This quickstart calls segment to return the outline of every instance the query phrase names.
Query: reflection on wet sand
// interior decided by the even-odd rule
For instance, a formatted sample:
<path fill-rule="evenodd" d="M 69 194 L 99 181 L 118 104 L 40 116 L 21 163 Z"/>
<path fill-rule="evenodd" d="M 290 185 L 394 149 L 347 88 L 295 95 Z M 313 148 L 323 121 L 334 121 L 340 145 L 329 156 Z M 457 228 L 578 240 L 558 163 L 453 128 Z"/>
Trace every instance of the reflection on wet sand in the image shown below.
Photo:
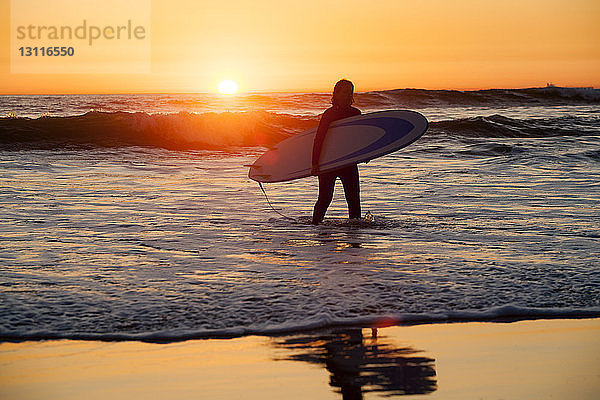
<path fill-rule="evenodd" d="M 437 389 L 436 373 L 434 363 L 434 359 L 417 355 L 421 351 L 408 347 L 397 348 L 384 337 L 377 337 L 377 330 L 373 329 L 370 338 L 364 339 L 361 328 L 344 328 L 275 339 L 275 347 L 291 351 L 289 355 L 277 359 L 301 361 L 324 366 L 330 373 L 330 385 L 346 399 L 362 399 L 364 393 L 375 392 L 388 396 L 431 393 Z"/>

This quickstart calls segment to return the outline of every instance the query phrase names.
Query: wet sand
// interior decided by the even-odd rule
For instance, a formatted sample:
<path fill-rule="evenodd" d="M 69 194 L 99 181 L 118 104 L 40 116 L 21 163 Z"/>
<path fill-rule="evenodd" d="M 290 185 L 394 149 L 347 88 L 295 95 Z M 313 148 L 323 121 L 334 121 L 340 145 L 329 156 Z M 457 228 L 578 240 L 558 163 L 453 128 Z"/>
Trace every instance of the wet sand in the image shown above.
<path fill-rule="evenodd" d="M 507 323 L 478 322 L 387 327 L 378 329 L 375 338 L 370 328 L 340 328 L 274 337 L 255 336 L 232 339 L 193 340 L 167 344 L 135 342 L 105 342 L 64 340 L 0 344 L 0 398 L 5 399 L 205 399 L 353 399 L 412 394 L 411 399 L 594 399 L 600 390 L 600 319 L 572 319 L 568 320 L 538 320 Z"/>

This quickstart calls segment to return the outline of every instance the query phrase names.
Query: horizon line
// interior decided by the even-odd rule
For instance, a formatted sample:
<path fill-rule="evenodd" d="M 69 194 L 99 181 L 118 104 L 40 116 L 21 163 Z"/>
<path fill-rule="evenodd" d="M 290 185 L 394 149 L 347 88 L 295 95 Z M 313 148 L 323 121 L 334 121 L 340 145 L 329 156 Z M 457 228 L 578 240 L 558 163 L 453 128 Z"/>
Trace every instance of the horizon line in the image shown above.
<path fill-rule="evenodd" d="M 232 95 L 224 95 L 220 93 L 211 91 L 139 91 L 91 92 L 40 92 L 26 93 L 10 92 L 4 93 L 0 92 L 0 96 L 36 96 L 51 95 L 55 96 L 78 95 L 160 95 L 179 94 L 202 95 L 212 95 L 224 97 L 234 97 L 240 95 L 263 94 L 331 94 L 331 90 L 324 91 L 318 90 L 297 91 L 291 90 L 275 90 L 271 91 L 253 90 L 236 93 Z M 550 84 L 546 86 L 501 87 L 469 88 L 446 88 L 442 89 L 438 88 L 434 89 L 428 88 L 409 87 L 385 89 L 376 89 L 361 91 L 356 91 L 357 94 L 364 93 L 381 92 L 401 90 L 449 91 L 475 91 L 498 90 L 514 90 L 537 89 L 549 88 L 564 89 L 587 89 L 596 90 L 600 89 L 600 85 L 596 86 L 558 86 Z"/>

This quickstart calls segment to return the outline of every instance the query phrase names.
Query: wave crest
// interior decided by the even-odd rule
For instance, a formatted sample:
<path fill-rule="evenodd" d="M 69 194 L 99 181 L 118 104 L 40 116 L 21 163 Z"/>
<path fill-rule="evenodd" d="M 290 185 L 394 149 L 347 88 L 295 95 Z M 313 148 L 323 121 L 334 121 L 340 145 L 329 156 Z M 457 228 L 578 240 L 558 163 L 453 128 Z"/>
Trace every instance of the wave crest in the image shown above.
<path fill-rule="evenodd" d="M 310 128 L 317 123 L 316 117 L 305 117 L 262 111 L 207 113 L 198 114 L 185 112 L 173 114 L 157 114 L 117 112 L 99 112 L 93 111 L 82 115 L 65 117 L 16 118 L 12 117 L 0 118 L 0 146 L 4 148 L 48 148 L 70 146 L 100 146 L 107 147 L 130 146 L 150 146 L 176 150 L 193 149 L 217 149 L 236 146 L 271 146 L 291 134 Z"/>
<path fill-rule="evenodd" d="M 355 95 L 357 102 L 366 107 L 379 107 L 383 106 L 411 108 L 453 106 L 536 106 L 574 104 L 600 104 L 600 89 L 589 88 L 565 87 L 558 87 L 551 86 L 540 88 L 471 90 L 469 91 L 451 90 L 399 89 L 359 93 Z"/>
<path fill-rule="evenodd" d="M 481 116 L 434 122 L 430 123 L 430 131 L 438 133 L 442 133 L 454 136 L 472 138 L 498 137 L 507 138 L 536 138 L 562 136 L 576 136 L 599 135 L 598 121 L 585 119 L 571 116 L 552 118 L 520 119 L 511 118 L 496 114 L 491 116 Z"/>
<path fill-rule="evenodd" d="M 12 150 L 37 148 L 41 149 L 71 147 L 107 147 L 138 146 L 155 147 L 173 150 L 212 150 L 236 147 L 270 147 L 289 136 L 317 125 L 319 117 L 297 115 L 264 111 L 190 113 L 158 114 L 118 112 L 101 112 L 93 111 L 78 116 L 29 118 L 13 117 L 0 118 L 0 148 Z M 591 116 L 586 118 L 571 116 L 552 118 L 538 118 L 518 119 L 497 115 L 461 118 L 430 123 L 428 135 L 444 135 L 461 138 L 535 138 L 565 136 L 581 136 L 600 135 L 598 118 Z"/>

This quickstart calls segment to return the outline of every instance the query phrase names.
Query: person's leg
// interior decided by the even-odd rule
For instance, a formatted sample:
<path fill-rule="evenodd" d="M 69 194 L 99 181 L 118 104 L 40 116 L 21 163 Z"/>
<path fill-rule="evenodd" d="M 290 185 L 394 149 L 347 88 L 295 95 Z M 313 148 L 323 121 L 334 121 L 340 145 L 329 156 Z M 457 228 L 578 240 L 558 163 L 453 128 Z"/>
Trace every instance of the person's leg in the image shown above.
<path fill-rule="evenodd" d="M 314 224 L 319 224 L 323 219 L 327 209 L 331 202 L 332 201 L 336 177 L 338 176 L 334 173 L 326 173 L 318 176 L 319 182 L 319 192 L 318 199 L 314 207 L 313 217 L 312 222 Z"/>
<path fill-rule="evenodd" d="M 339 175 L 342 181 L 349 212 L 349 219 L 361 218 L 360 194 L 359 175 L 357 165 L 353 165 L 339 172 Z"/>

